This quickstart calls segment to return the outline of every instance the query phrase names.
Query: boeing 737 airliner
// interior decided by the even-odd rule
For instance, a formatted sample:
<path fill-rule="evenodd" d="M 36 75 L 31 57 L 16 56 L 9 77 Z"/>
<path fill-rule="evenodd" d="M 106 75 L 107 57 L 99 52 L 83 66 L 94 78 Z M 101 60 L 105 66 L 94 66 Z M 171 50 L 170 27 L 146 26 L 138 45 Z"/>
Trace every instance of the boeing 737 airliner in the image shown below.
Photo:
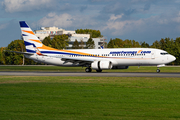
<path fill-rule="evenodd" d="M 84 70 L 87 72 L 91 72 L 93 68 L 95 70 L 98 72 L 102 72 L 102 70 L 111 69 L 126 69 L 130 66 L 156 66 L 158 67 L 157 72 L 160 72 L 159 67 L 165 66 L 165 64 L 167 64 L 177 59 L 163 50 L 150 48 L 125 48 L 103 49 L 82 49 L 64 50 L 60 50 L 48 47 L 42 44 L 41 42 L 35 35 L 31 29 L 26 23 L 25 21 L 20 21 L 20 26 L 26 49 L 26 52 L 18 52 L 16 53 L 21 53 L 25 55 L 25 57 L 31 59 L 35 61 L 53 65 L 62 66 L 77 66 L 88 67 Z"/>

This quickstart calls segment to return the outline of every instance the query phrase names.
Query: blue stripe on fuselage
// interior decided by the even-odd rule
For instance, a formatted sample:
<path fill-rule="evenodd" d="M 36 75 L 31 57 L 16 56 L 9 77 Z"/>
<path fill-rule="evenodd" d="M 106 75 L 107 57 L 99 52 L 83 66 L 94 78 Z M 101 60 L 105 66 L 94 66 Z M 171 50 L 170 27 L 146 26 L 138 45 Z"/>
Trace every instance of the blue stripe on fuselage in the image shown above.
<path fill-rule="evenodd" d="M 61 52 L 49 51 L 41 51 L 42 54 L 58 54 L 71 55 L 78 55 L 80 54 L 69 53 Z"/>
<path fill-rule="evenodd" d="M 26 49 L 27 52 L 31 53 L 35 53 L 37 52 L 32 50 Z"/>

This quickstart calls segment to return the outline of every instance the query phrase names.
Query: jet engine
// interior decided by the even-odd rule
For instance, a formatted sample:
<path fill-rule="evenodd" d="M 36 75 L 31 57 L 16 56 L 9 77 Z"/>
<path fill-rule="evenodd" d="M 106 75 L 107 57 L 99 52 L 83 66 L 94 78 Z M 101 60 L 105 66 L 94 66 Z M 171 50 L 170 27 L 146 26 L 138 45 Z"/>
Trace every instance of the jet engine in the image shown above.
<path fill-rule="evenodd" d="M 112 64 L 111 61 L 95 61 L 91 64 L 91 68 L 97 70 L 102 70 L 111 69 L 112 68 Z"/>

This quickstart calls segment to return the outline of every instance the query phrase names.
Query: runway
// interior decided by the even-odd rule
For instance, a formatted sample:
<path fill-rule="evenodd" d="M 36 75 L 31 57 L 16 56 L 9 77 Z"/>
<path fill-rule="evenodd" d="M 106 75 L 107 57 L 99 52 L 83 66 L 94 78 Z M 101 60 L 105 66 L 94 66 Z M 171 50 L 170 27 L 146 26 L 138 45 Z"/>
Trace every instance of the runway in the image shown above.
<path fill-rule="evenodd" d="M 32 71 L 34 72 L 30 71 L 0 71 L 0 76 L 83 76 L 96 77 L 94 76 L 99 77 L 176 77 L 180 78 L 180 73 L 145 73 L 133 72 L 129 73 L 125 72 L 116 72 L 110 73 L 112 72 L 107 73 L 107 72 L 98 73 L 94 72 L 90 73 L 80 72 L 42 72 Z"/>

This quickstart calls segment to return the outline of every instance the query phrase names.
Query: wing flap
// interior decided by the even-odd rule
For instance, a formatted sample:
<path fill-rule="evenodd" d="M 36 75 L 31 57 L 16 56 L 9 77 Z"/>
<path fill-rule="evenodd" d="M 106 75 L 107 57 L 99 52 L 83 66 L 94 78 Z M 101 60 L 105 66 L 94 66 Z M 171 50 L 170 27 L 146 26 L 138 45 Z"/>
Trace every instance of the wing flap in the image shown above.
<path fill-rule="evenodd" d="M 65 57 L 62 57 L 61 60 L 64 61 L 64 64 L 70 62 L 74 64 L 72 65 L 76 65 L 83 66 L 88 64 L 92 64 L 90 63 L 94 62 L 94 60 L 90 60 L 81 58 L 71 58 L 67 57 L 69 58 Z"/>
<path fill-rule="evenodd" d="M 70 62 L 74 65 L 84 66 L 87 65 L 91 64 L 91 63 L 95 61 L 93 60 L 91 60 L 83 58 L 78 58 L 64 57 L 60 57 L 62 61 L 64 61 L 63 65 L 64 64 L 65 64 L 69 62 Z"/>

